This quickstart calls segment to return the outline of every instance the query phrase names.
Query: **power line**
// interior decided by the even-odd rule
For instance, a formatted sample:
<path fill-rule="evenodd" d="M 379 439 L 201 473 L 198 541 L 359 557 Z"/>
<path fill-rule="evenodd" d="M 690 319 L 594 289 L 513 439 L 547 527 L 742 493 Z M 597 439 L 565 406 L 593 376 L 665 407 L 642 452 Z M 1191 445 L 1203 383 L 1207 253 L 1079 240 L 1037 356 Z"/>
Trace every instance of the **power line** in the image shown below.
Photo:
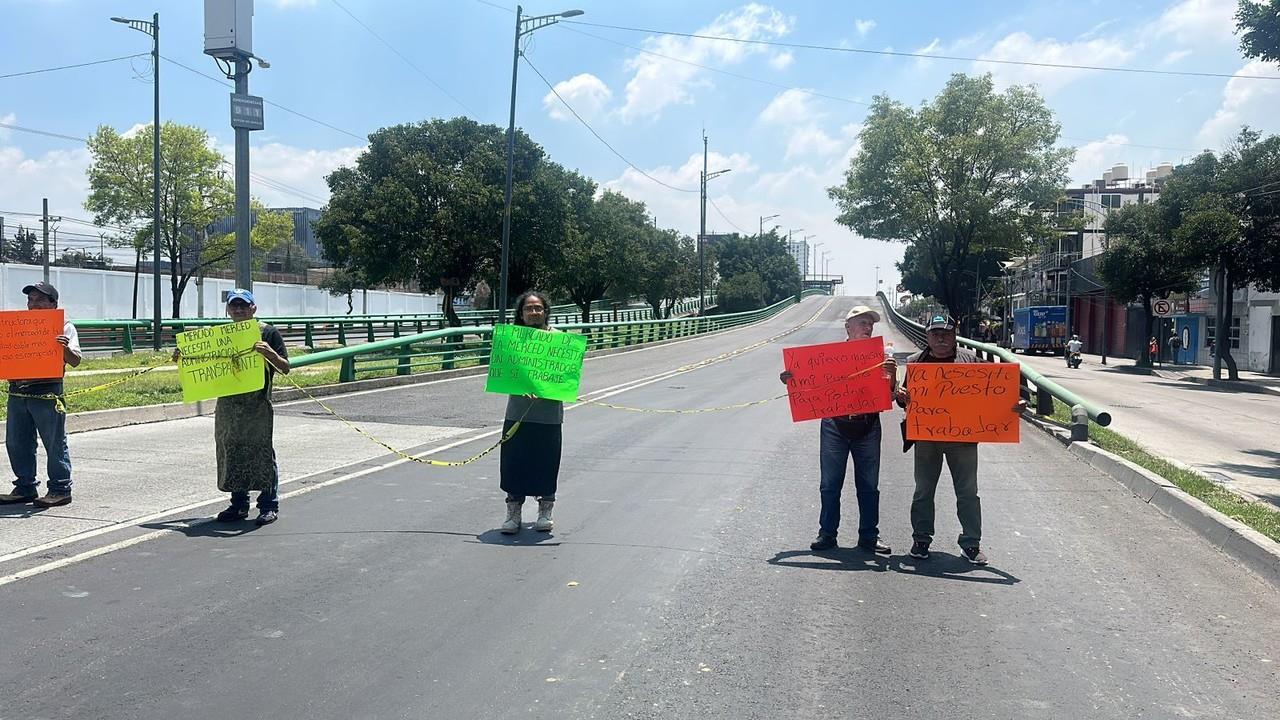
<path fill-rule="evenodd" d="M 660 35 L 765 46 L 856 54 L 948 60 L 1006 65 L 1039 67 L 1057 69 L 1083 70 L 1177 76 L 1254 79 L 1261 80 L 1280 80 L 1280 76 L 1250 76 L 1222 73 L 1164 70 L 1145 68 L 1130 68 L 994 59 L 947 55 L 903 52 L 887 50 L 871 50 L 860 48 L 829 46 L 768 40 L 750 39 L 613 25 L 571 20 L 561 20 L 566 24 Z"/>
<path fill-rule="evenodd" d="M 569 27 L 562 27 L 563 30 L 620 46 L 641 53 L 748 81 L 770 86 L 781 89 L 795 91 L 815 97 L 864 106 L 871 107 L 871 103 L 849 98 L 826 94 L 802 88 L 787 85 L 722 69 L 655 52 Z"/>
<path fill-rule="evenodd" d="M 727 216 L 709 196 L 707 200 L 721 217 L 731 226 L 738 231 L 741 235 L 746 236 L 748 233 L 731 221 Z"/>
<path fill-rule="evenodd" d="M 421 75 L 437 89 L 472 116 L 477 115 L 468 106 L 452 94 L 434 79 L 365 23 L 357 17 L 337 0 L 331 0 L 334 4 L 408 65 Z"/>
<path fill-rule="evenodd" d="M 0 75 L 0 79 L 4 79 L 65 70 L 115 62 L 141 57 L 149 56 L 149 53 L 139 53 L 135 54 L 100 60 L 33 70 L 11 73 Z"/>
<path fill-rule="evenodd" d="M 12 130 L 50 137 L 84 143 L 87 139 L 62 134 L 39 130 L 23 127 L 7 123 L 0 122 L 0 127 Z"/>
<path fill-rule="evenodd" d="M 560 101 L 588 131 L 617 157 L 641 175 L 658 184 L 672 190 L 689 193 L 696 193 L 700 190 L 682 188 L 671 185 L 649 174 L 637 166 L 620 153 L 593 128 L 578 113 L 558 92 L 542 73 L 523 54 L 522 57 L 529 66 Z"/>
<path fill-rule="evenodd" d="M 348 131 L 318 119 L 279 104 L 270 100 L 264 99 L 264 103 L 271 106 L 356 139 L 362 142 L 367 142 L 367 138 Z M 183 64 L 166 56 L 160 56 L 166 61 L 181 68 L 229 88 L 235 88 L 232 84 Z"/>

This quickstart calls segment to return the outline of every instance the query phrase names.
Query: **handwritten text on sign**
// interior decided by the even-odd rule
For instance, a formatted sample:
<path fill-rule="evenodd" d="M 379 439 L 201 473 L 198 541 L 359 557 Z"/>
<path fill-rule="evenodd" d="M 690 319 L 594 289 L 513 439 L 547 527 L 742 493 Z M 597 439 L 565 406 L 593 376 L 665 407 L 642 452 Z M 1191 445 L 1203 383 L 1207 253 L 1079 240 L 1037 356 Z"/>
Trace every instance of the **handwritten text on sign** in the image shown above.
<path fill-rule="evenodd" d="M 179 370 L 184 402 L 192 402 L 262 390 L 265 386 L 265 369 L 263 357 L 252 349 L 261 338 L 261 330 L 257 320 L 249 320 L 241 322 L 225 324 L 179 333 L 176 337 L 180 353 Z"/>
<path fill-rule="evenodd" d="M 881 336 L 866 339 L 783 349 L 784 367 L 793 375 L 787 386 L 793 422 L 884 411 L 891 407 L 889 384 L 880 366 L 886 360 Z"/>
<path fill-rule="evenodd" d="M 64 361 L 63 348 L 56 339 L 64 330 L 64 311 L 60 309 L 46 310 L 0 311 L 0 380 L 61 378 L 64 373 Z"/>
<path fill-rule="evenodd" d="M 540 398 L 573 402 L 577 399 L 587 341 L 584 336 L 565 332 L 551 332 L 517 325 L 498 325 L 494 329 L 486 391 L 514 395 L 532 394 Z"/>
<path fill-rule="evenodd" d="M 1019 388 L 1020 367 L 1015 363 L 958 364 L 954 363 L 909 363 L 906 368 L 906 385 L 910 393 L 910 401 L 907 408 L 907 440 L 923 441 L 978 442 L 1019 442 L 1020 420 L 1014 408 L 1020 399 Z"/>

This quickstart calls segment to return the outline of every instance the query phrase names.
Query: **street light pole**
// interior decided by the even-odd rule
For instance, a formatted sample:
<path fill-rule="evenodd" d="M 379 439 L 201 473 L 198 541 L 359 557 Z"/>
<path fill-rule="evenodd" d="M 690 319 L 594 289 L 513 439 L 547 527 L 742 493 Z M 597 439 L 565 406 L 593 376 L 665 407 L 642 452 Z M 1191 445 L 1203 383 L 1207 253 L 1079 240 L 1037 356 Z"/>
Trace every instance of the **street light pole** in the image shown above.
<path fill-rule="evenodd" d="M 159 15 L 155 12 L 151 21 L 111 17 L 112 21 L 124 24 L 148 35 L 153 39 L 152 57 L 153 63 L 153 189 L 153 325 L 152 330 L 153 350 L 161 349 L 161 289 L 160 266 L 161 244 L 160 181 L 161 149 L 160 99 L 160 60 Z"/>
<path fill-rule="evenodd" d="M 759 235 L 761 238 L 763 235 L 763 225 L 766 220 L 772 220 L 780 217 L 780 213 L 768 216 L 760 216 Z"/>
<path fill-rule="evenodd" d="M 502 240 L 500 264 L 499 293 L 497 299 L 499 312 L 498 319 L 499 324 L 505 324 L 508 302 L 508 283 L 512 206 L 516 99 L 521 37 L 543 27 L 556 23 L 562 18 L 574 17 L 584 14 L 582 10 L 570 10 L 559 13 L 525 18 L 522 13 L 522 6 L 518 5 L 513 46 L 512 76 L 509 113 L 509 124 L 507 134 L 507 155 L 502 226 Z"/>

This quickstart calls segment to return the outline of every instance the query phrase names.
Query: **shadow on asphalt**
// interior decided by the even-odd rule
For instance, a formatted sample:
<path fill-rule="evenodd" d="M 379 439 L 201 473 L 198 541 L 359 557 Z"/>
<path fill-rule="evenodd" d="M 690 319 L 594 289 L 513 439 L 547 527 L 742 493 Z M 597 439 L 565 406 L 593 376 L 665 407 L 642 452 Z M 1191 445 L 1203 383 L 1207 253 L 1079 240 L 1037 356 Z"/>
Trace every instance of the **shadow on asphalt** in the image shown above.
<path fill-rule="evenodd" d="M 519 546 L 539 546 L 548 547 L 561 545 L 561 541 L 554 541 L 554 532 L 539 532 L 531 530 L 527 525 L 519 533 L 512 535 L 506 535 L 495 529 L 473 536 L 478 543 L 494 545 Z"/>
<path fill-rule="evenodd" d="M 890 571 L 905 574 L 976 583 L 1011 585 L 1021 582 L 1016 576 L 991 566 L 974 566 L 961 556 L 933 551 L 929 560 L 919 560 L 908 555 L 876 556 L 857 549 L 841 548 L 832 551 L 818 552 L 800 550 L 780 552 L 766 562 L 776 566 L 808 569 L 846 571 L 870 570 L 883 572 Z M 800 560 L 796 558 L 816 558 L 808 560 Z M 826 562 L 820 558 L 830 558 Z"/>
<path fill-rule="evenodd" d="M 168 530 L 178 532 L 190 538 L 206 537 L 225 538 L 237 537 L 257 530 L 261 527 L 256 525 L 252 518 L 233 523 L 220 523 L 208 518 L 201 517 L 149 523 L 142 523 L 140 527 L 158 530 Z"/>

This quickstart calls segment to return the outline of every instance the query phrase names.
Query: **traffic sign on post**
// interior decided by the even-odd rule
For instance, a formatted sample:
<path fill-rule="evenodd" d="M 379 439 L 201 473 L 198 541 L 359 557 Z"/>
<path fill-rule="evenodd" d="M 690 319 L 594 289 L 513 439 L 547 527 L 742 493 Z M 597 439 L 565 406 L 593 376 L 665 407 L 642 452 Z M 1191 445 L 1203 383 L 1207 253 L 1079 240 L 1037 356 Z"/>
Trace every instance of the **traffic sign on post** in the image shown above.
<path fill-rule="evenodd" d="M 239 128 L 252 131 L 264 129 L 263 99 L 259 96 L 231 93 L 231 124 L 233 128 Z"/>
<path fill-rule="evenodd" d="M 1163 299 L 1159 299 L 1152 302 L 1152 311 L 1155 316 L 1164 318 L 1173 316 L 1173 302 Z"/>

